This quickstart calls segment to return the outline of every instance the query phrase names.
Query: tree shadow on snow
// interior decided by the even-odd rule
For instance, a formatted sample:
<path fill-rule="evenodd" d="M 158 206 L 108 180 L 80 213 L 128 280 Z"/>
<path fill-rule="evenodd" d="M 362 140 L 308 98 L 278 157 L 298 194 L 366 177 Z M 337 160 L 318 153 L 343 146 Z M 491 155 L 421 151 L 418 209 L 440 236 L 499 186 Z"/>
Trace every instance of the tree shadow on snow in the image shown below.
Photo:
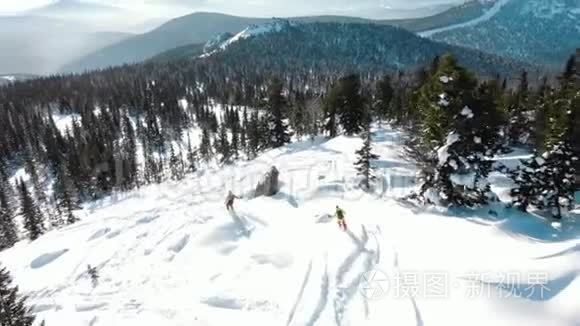
<path fill-rule="evenodd" d="M 548 301 L 555 297 L 565 289 L 580 275 L 580 271 L 572 271 L 551 280 L 538 279 L 537 282 L 525 283 L 490 282 L 482 281 L 476 281 L 487 287 L 498 289 L 505 294 L 505 297 L 516 297 L 533 301 Z"/>
<path fill-rule="evenodd" d="M 416 214 L 427 213 L 447 218 L 458 218 L 473 223 L 489 227 L 494 227 L 514 238 L 520 238 L 536 242 L 561 242 L 576 239 L 580 237 L 580 218 L 571 217 L 565 218 L 560 221 L 546 219 L 537 215 L 526 212 L 522 212 L 514 208 L 508 208 L 502 203 L 496 203 L 475 209 L 459 208 L 450 208 L 446 209 L 429 206 L 425 207 L 405 200 L 399 200 L 401 205 L 410 209 Z M 554 225 L 550 222 L 558 222 L 560 225 Z"/>

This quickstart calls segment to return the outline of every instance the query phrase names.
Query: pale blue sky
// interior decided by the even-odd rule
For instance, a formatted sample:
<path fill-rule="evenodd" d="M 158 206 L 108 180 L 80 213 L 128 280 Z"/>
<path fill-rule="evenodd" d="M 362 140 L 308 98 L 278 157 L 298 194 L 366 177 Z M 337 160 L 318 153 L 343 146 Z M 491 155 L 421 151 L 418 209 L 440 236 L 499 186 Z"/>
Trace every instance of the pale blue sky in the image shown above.
<path fill-rule="evenodd" d="M 198 10 L 226 12 L 231 14 L 265 16 L 284 16 L 308 14 L 336 13 L 363 12 L 367 11 L 372 12 L 379 8 L 383 8 L 386 15 L 390 9 L 395 13 L 401 10 L 410 10 L 421 7 L 463 2 L 466 0 L 65 0 L 69 1 L 83 1 L 117 6 L 131 9 L 146 15 L 157 16 L 175 15 L 181 13 Z M 0 13 L 16 13 L 40 6 L 48 4 L 57 0 L 0 0 Z"/>

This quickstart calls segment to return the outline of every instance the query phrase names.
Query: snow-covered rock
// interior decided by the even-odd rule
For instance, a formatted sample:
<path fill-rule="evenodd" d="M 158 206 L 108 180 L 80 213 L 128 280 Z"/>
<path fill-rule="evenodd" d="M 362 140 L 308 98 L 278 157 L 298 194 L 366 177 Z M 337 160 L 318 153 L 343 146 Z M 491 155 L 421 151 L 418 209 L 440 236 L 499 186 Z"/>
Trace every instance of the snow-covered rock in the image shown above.
<path fill-rule="evenodd" d="M 265 196 L 272 196 L 276 194 L 279 190 L 279 173 L 278 169 L 273 165 L 269 170 L 264 176 L 262 180 L 258 184 L 254 192 L 254 197 Z"/>

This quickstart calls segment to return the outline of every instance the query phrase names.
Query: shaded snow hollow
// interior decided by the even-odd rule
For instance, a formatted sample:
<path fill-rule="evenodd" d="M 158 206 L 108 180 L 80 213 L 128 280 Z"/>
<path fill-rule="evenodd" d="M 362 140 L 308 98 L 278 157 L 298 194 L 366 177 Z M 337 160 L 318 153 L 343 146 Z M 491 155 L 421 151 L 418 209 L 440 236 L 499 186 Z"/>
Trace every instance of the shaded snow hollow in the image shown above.
<path fill-rule="evenodd" d="M 223 169 L 207 169 L 180 181 L 151 186 L 86 206 L 79 223 L 47 234 L 31 244 L 25 241 L 0 254 L 0 261 L 9 268 L 22 290 L 29 295 L 40 320 L 46 319 L 46 325 L 105 326 L 190 325 L 201 326 L 247 325 L 317 325 L 321 326 L 412 325 L 577 325 L 580 318 L 578 306 L 580 259 L 579 226 L 566 220 L 556 228 L 539 219 L 496 206 L 497 216 L 488 215 L 489 207 L 478 211 L 460 210 L 449 212 L 411 207 L 394 200 L 412 190 L 416 169 L 399 156 L 404 135 L 385 127 L 374 131 L 374 150 L 381 158 L 376 162 L 382 185 L 371 196 L 357 189 L 358 180 L 352 163 L 357 159 L 353 152 L 361 146 L 360 138 L 346 137 L 293 144 L 265 153 L 252 162 L 241 162 Z M 262 174 L 273 164 L 280 170 L 281 191 L 272 198 L 241 199 L 235 202 L 235 213 L 229 214 L 223 206 L 224 195 L 231 189 L 237 194 L 249 194 Z M 336 204 L 344 208 L 349 231 L 342 232 L 330 217 Z M 501 174 L 493 174 L 494 191 L 504 193 L 509 185 Z M 100 277 L 94 289 L 86 272 L 86 265 L 96 266 Z M 512 156 L 504 158 L 506 165 L 516 158 Z"/>

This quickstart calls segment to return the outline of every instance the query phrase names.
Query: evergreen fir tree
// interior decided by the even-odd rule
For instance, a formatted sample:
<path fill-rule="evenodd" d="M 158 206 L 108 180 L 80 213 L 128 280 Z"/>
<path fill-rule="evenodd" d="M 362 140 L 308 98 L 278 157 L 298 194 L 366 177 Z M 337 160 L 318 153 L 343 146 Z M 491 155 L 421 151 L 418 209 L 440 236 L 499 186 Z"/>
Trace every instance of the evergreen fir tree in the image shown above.
<path fill-rule="evenodd" d="M 306 101 L 303 93 L 299 92 L 295 95 L 295 99 L 292 112 L 291 123 L 296 136 L 300 141 L 307 132 L 306 109 Z"/>
<path fill-rule="evenodd" d="M 206 162 L 209 162 L 213 154 L 212 148 L 211 145 L 211 140 L 210 133 L 209 129 L 204 128 L 202 131 L 202 135 L 201 142 L 199 149 L 200 154 L 202 159 Z"/>
<path fill-rule="evenodd" d="M 244 107 L 243 111 L 241 131 L 240 134 L 240 148 L 248 157 L 247 148 L 247 136 L 248 120 L 247 109 Z"/>
<path fill-rule="evenodd" d="M 282 82 L 278 79 L 274 78 L 269 85 L 268 94 L 269 124 L 270 143 L 272 147 L 277 148 L 285 145 L 291 141 L 287 125 L 285 121 L 284 111 L 286 110 L 287 106 L 286 100 L 282 94 L 283 88 Z"/>
<path fill-rule="evenodd" d="M 34 322 L 35 318 L 26 302 L 27 298 L 19 293 L 18 287 L 12 285 L 12 279 L 6 268 L 0 266 L 0 325 L 5 326 L 32 326 Z"/>
<path fill-rule="evenodd" d="M 393 100 L 394 92 L 390 76 L 386 75 L 377 83 L 375 106 L 375 111 L 378 117 L 382 119 L 389 119 L 387 120 L 395 119 L 397 112 L 393 110 L 391 104 Z"/>
<path fill-rule="evenodd" d="M 9 201 L 8 191 L 9 183 L 0 183 L 0 250 L 3 250 L 7 248 L 11 247 L 18 241 L 18 237 L 17 228 L 14 221 L 14 212 L 11 205 Z"/>
<path fill-rule="evenodd" d="M 360 77 L 357 75 L 349 75 L 341 79 L 339 83 L 340 87 L 340 94 L 339 98 L 340 104 L 339 117 L 340 123 L 347 135 L 351 135 L 358 134 L 363 129 L 365 116 L 364 100 L 361 94 L 361 90 Z"/>
<path fill-rule="evenodd" d="M 509 138 L 512 144 L 524 144 L 529 141 L 531 134 L 529 133 L 530 119 L 532 115 L 532 111 L 530 107 L 530 92 L 529 88 L 528 75 L 526 71 L 522 71 L 520 79 L 520 83 L 515 93 L 511 96 L 511 100 L 508 108 L 508 112 L 510 117 L 509 126 Z"/>
<path fill-rule="evenodd" d="M 231 148 L 232 156 L 236 159 L 240 158 L 239 157 L 240 141 L 240 137 L 239 135 L 240 131 L 240 127 L 237 114 L 235 116 L 234 114 L 234 119 L 231 124 L 232 125 L 231 134 L 232 132 L 231 143 Z"/>
<path fill-rule="evenodd" d="M 369 190 L 372 181 L 376 180 L 376 176 L 372 173 L 374 168 L 372 164 L 373 161 L 377 160 L 380 157 L 372 152 L 372 141 L 371 137 L 370 124 L 369 124 L 362 133 L 363 145 L 360 149 L 356 151 L 358 159 L 355 163 L 355 165 L 359 175 L 363 178 L 361 184 L 365 190 Z"/>
<path fill-rule="evenodd" d="M 219 134 L 216 140 L 217 146 L 217 151 L 221 156 L 220 162 L 227 164 L 231 163 L 232 153 L 230 144 L 226 127 L 226 126 L 223 122 L 219 128 Z"/>
<path fill-rule="evenodd" d="M 423 110 L 423 144 L 427 149 L 429 144 L 437 144 L 431 156 L 435 165 L 423 170 L 421 177 L 421 189 L 419 197 L 426 201 L 445 206 L 462 206 L 471 207 L 486 204 L 490 196 L 490 186 L 487 179 L 492 167 L 491 157 L 503 149 L 500 131 L 502 118 L 497 106 L 495 92 L 499 89 L 495 83 L 485 84 L 475 91 L 476 81 L 467 71 L 457 66 L 452 58 L 444 55 L 439 62 L 440 67 L 431 79 L 430 84 L 422 89 L 421 106 Z M 440 132 L 448 132 L 443 143 L 440 139 Z M 436 97 L 430 94 L 434 92 L 442 92 Z M 430 98 L 433 102 L 429 103 L 425 101 Z M 449 116 L 453 112 L 457 113 L 453 116 Z"/>
<path fill-rule="evenodd" d="M 513 204 L 521 210 L 527 210 L 530 205 L 542 210 L 549 210 L 554 218 L 560 219 L 566 212 L 574 207 L 575 203 L 574 194 L 579 163 L 578 150 L 575 146 L 578 142 L 577 120 L 579 107 L 578 102 L 580 88 L 577 80 L 575 80 L 577 74 L 573 69 L 574 65 L 569 61 L 561 80 L 561 86 L 559 92 L 551 92 L 550 96 L 544 97 L 543 110 L 545 124 L 544 141 L 542 145 L 546 150 L 541 156 L 536 152 L 532 159 L 523 162 L 522 167 L 510 174 L 517 186 L 511 191 L 514 198 Z"/>
<path fill-rule="evenodd" d="M 45 231 L 44 221 L 44 217 L 40 211 L 34 199 L 31 195 L 25 183 L 21 179 L 19 187 L 20 191 L 21 214 L 23 218 L 24 224 L 24 228 L 27 230 L 29 239 L 33 241 L 42 235 Z"/>
<path fill-rule="evenodd" d="M 510 178 L 514 181 L 515 186 L 510 192 L 512 199 L 512 205 L 522 211 L 527 211 L 530 206 L 537 204 L 537 199 L 541 192 L 541 185 L 543 181 L 540 174 L 538 172 L 542 167 L 544 165 L 545 161 L 536 151 L 530 160 L 523 160 L 516 170 L 510 172 Z"/>
<path fill-rule="evenodd" d="M 554 95 L 554 90 L 549 86 L 546 78 L 545 77 L 535 97 L 533 104 L 534 115 L 533 132 L 533 144 L 536 149 L 540 150 L 544 150 L 546 149 L 545 145 L 547 141 L 547 132 L 549 129 L 548 121 L 550 112 L 550 104 L 553 103 Z"/>
<path fill-rule="evenodd" d="M 123 119 L 123 128 L 124 134 L 122 150 L 123 158 L 123 189 L 128 190 L 136 186 L 139 187 L 139 170 L 137 160 L 137 143 L 135 131 L 128 115 L 125 115 Z"/>
<path fill-rule="evenodd" d="M 336 120 L 340 105 L 340 84 L 336 83 L 331 89 L 324 102 L 324 112 L 325 120 L 323 128 L 328 134 L 329 137 L 332 138 L 336 137 L 337 133 L 337 125 Z"/>
<path fill-rule="evenodd" d="M 178 155 L 174 148 L 173 144 L 170 144 L 170 157 L 169 166 L 171 174 L 171 179 L 176 181 L 181 180 L 184 178 L 184 174 L 185 174 L 183 162 L 180 151 Z"/>
<path fill-rule="evenodd" d="M 578 158 L 571 149 L 568 143 L 563 141 L 553 145 L 547 152 L 542 155 L 536 155 L 531 159 L 523 164 L 523 167 L 511 174 L 516 184 L 516 188 L 512 190 L 512 195 L 514 195 L 513 204 L 521 210 L 526 210 L 531 205 L 541 210 L 549 210 L 554 218 L 560 219 L 570 210 L 575 206 L 575 192 L 574 179 L 576 172 L 574 165 Z"/>
<path fill-rule="evenodd" d="M 437 61 L 439 65 L 437 71 L 421 87 L 418 92 L 417 106 L 420 113 L 420 126 L 419 141 L 425 152 L 444 145 L 447 136 L 451 130 L 454 117 L 461 112 L 466 103 L 466 99 L 472 96 L 476 86 L 476 82 L 472 76 L 463 68 L 457 65 L 456 59 L 449 55 L 445 55 Z"/>
<path fill-rule="evenodd" d="M 61 160 L 57 171 L 54 189 L 54 193 L 57 210 L 60 216 L 60 220 L 65 220 L 69 225 L 74 223 L 79 220 L 74 214 L 74 210 L 79 209 L 77 196 L 77 192 L 72 181 L 67 167 L 65 162 Z"/>
<path fill-rule="evenodd" d="M 248 125 L 247 129 L 248 137 L 248 141 L 246 153 L 249 160 L 255 158 L 259 150 L 261 140 L 260 129 L 260 121 L 257 112 L 253 112 L 251 116 Z"/>
<path fill-rule="evenodd" d="M 196 150 L 194 150 L 192 146 L 191 141 L 189 134 L 188 135 L 188 139 L 187 158 L 187 166 L 186 171 L 189 173 L 193 173 L 197 171 L 197 165 L 196 167 L 197 161 L 197 154 Z"/>

